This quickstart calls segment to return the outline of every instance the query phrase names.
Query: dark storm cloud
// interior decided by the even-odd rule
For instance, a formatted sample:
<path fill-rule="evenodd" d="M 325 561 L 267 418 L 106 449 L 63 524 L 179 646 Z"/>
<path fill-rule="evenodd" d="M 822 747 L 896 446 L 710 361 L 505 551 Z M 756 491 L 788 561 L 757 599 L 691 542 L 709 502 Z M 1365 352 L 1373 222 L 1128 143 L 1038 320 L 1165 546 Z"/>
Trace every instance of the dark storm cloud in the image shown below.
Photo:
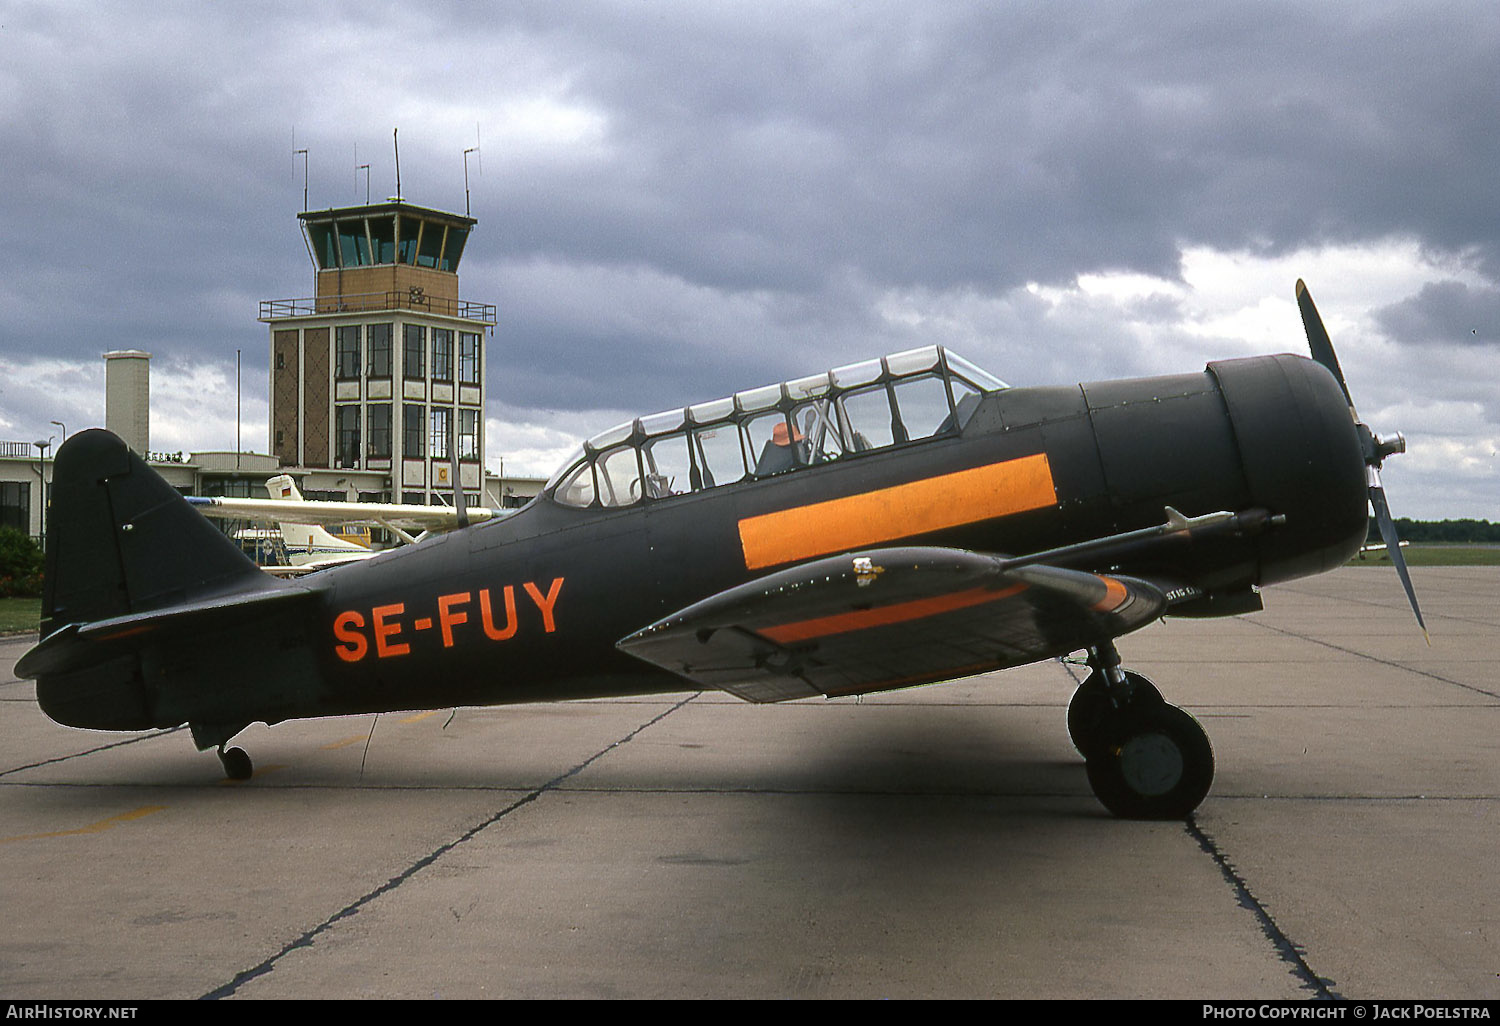
<path fill-rule="evenodd" d="M 823 300 L 824 323 L 802 334 L 803 342 L 872 333 L 868 307 L 884 288 L 1005 290 L 1029 281 L 1066 282 L 1089 270 L 1129 270 L 1172 278 L 1186 244 L 1277 253 L 1322 245 L 1414 236 L 1434 250 L 1468 253 L 1478 266 L 1494 271 L 1496 235 L 1487 169 L 1496 166 L 1496 136 L 1483 127 L 1500 91 L 1488 68 L 1497 41 L 1496 18 L 1474 17 L 1481 9 L 1209 7 L 1152 4 L 994 9 L 969 5 L 842 7 L 795 19 L 783 8 L 742 21 L 688 8 L 665 20 L 598 6 L 555 31 L 577 62 L 570 94 L 607 113 L 612 161 L 534 175 L 515 165 L 484 206 L 505 251 L 563 261 L 637 262 L 729 294 L 768 288 L 786 301 Z M 775 364 L 777 352 L 759 344 L 759 357 Z"/>
<path fill-rule="evenodd" d="M 1500 90 L 1489 68 L 1497 39 L 1494 18 L 1472 17 L 1482 9 L 1256 7 L 1246 10 L 1157 4 L 1012 8 L 964 5 L 841 7 L 803 18 L 786 8 L 747 22 L 686 12 L 668 25 L 635 10 L 590 9 L 590 35 L 573 40 L 588 56 L 573 89 L 609 111 L 620 163 L 571 181 L 581 216 L 529 230 L 527 204 L 513 212 L 519 237 L 579 248 L 609 244 L 625 225 L 647 240 L 648 259 L 695 279 L 730 285 L 770 281 L 804 288 L 831 267 L 858 266 L 875 282 L 1003 286 L 1031 279 L 1068 280 L 1081 269 L 1123 268 L 1171 274 L 1181 243 L 1280 248 L 1409 232 L 1444 248 L 1483 247 L 1493 261 L 1494 222 L 1471 217 L 1475 200 L 1486 196 L 1497 143 L 1484 124 Z"/>
<path fill-rule="evenodd" d="M 497 402 L 518 410 L 656 409 L 904 346 L 968 339 L 968 352 L 1006 357 L 996 371 L 1023 381 L 1139 372 L 1157 358 L 1138 344 L 1147 327 L 1162 350 L 1191 349 L 1198 338 L 1174 323 L 1175 300 L 1133 310 L 1101 303 L 1066 317 L 1025 291 L 1111 270 L 1174 279 L 1190 247 L 1276 255 L 1401 239 L 1464 266 L 1473 325 L 1425 293 L 1382 314 L 1398 341 L 1479 328 L 1500 273 L 1500 221 L 1492 182 L 1500 145 L 1491 123 L 1500 103 L 1500 21 L 1491 4 L 581 3 L 403 5 L 367 2 L 323 5 L 13 4 L 0 22 L 0 218 L 7 239 L 0 290 L 0 352 L 95 360 L 103 349 L 137 345 L 169 358 L 231 367 L 235 348 L 261 361 L 267 344 L 256 301 L 309 294 L 312 275 L 294 217 L 304 202 L 294 146 L 307 148 L 311 208 L 362 202 L 364 162 L 375 198 L 394 192 L 391 128 L 400 126 L 403 192 L 412 202 L 463 210 L 463 149 L 484 141 L 470 168 L 477 229 L 462 272 L 465 296 L 501 306 L 490 385 Z M 9 421 L 49 417 L 6 408 Z"/>
<path fill-rule="evenodd" d="M 1476 346 L 1492 351 L 1500 349 L 1500 289 L 1489 287 L 1476 288 L 1460 282 L 1447 281 L 1428 284 L 1415 296 L 1376 312 L 1377 322 L 1392 338 L 1404 343 Z"/>
<path fill-rule="evenodd" d="M 239 17 L 212 10 L 133 18 L 31 9 L 6 31 L 46 42 L 57 69 L 27 91 L 8 127 L 22 174 L 5 198 L 7 223 L 23 226 L 20 267 L 66 287 L 103 278 L 114 308 L 160 307 L 141 299 L 168 286 L 187 299 L 228 279 L 253 292 L 300 272 L 288 205 L 290 131 L 301 119 L 315 172 L 312 206 L 349 202 L 359 130 L 376 179 L 391 179 L 385 126 L 401 112 L 363 110 L 362 124 L 340 124 L 328 114 L 359 108 L 355 89 L 378 67 L 409 92 L 407 180 L 453 194 L 461 139 L 440 138 L 420 125 L 423 105 L 458 101 L 493 119 L 483 81 L 510 66 L 537 67 L 565 82 L 561 92 L 605 116 L 608 154 L 592 161 L 508 155 L 497 138 L 478 208 L 492 253 L 598 263 L 644 263 L 708 287 L 819 294 L 831 275 L 855 272 L 872 285 L 1006 288 L 1032 280 L 1066 282 L 1082 271 L 1122 268 L 1171 276 L 1183 244 L 1274 249 L 1408 233 L 1437 248 L 1477 250 L 1494 267 L 1496 230 L 1490 176 L 1500 152 L 1487 118 L 1500 106 L 1496 21 L 1484 7 L 1185 5 L 1133 5 L 543 5 L 480 11 L 458 4 L 429 24 L 380 5 Z"/>

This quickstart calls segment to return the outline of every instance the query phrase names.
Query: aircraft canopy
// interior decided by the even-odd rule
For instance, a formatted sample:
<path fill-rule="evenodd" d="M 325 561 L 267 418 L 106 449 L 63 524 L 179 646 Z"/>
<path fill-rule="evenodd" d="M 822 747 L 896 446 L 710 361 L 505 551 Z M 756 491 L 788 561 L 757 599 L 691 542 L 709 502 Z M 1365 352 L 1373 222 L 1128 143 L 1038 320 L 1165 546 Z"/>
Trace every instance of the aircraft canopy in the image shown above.
<path fill-rule="evenodd" d="M 576 507 L 618 507 L 773 475 L 874 450 L 959 432 L 981 395 L 1009 386 L 940 346 L 928 346 L 632 420 L 589 438 L 548 481 L 547 490 L 559 504 Z"/>

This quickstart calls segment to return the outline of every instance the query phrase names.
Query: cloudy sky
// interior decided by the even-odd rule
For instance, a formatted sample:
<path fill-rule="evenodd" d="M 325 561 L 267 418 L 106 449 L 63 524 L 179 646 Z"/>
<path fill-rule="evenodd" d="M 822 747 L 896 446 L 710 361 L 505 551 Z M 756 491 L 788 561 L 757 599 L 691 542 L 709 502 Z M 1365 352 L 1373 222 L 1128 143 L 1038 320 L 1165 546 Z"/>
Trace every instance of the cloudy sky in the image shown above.
<path fill-rule="evenodd" d="M 1292 287 L 1305 277 L 1323 312 L 1363 418 L 1381 433 L 1404 432 L 1411 451 L 1388 462 L 1385 479 L 1397 516 L 1500 518 L 1500 6 L 1477 3 L 863 2 L 587 2 L 270 4 L 19 2 L 0 4 L 0 438 L 27 441 L 103 422 L 103 351 L 131 347 L 153 352 L 152 449 L 234 448 L 236 350 L 243 351 L 243 445 L 265 451 L 269 344 L 258 301 L 310 295 L 314 275 L 298 229 L 305 147 L 311 209 L 364 202 L 366 163 L 374 198 L 395 192 L 392 129 L 400 128 L 402 193 L 410 202 L 463 211 L 465 148 L 477 227 L 461 268 L 461 296 L 499 306 L 488 371 L 490 467 L 544 475 L 579 439 L 626 418 L 904 348 L 941 342 L 1014 384 L 1048 384 L 1196 370 L 1211 359 L 1306 349 Z"/>

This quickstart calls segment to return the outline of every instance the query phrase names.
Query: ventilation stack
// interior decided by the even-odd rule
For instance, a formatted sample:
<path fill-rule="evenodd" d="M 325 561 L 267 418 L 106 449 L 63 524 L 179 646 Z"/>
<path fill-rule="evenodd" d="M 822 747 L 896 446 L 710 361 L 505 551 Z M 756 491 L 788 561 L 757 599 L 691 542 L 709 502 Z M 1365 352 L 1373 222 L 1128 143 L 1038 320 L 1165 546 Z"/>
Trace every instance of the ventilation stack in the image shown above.
<path fill-rule="evenodd" d="M 145 458 L 149 448 L 149 362 L 152 354 L 137 350 L 122 350 L 103 354 L 106 365 L 106 400 L 105 427 L 118 436 L 141 457 Z"/>

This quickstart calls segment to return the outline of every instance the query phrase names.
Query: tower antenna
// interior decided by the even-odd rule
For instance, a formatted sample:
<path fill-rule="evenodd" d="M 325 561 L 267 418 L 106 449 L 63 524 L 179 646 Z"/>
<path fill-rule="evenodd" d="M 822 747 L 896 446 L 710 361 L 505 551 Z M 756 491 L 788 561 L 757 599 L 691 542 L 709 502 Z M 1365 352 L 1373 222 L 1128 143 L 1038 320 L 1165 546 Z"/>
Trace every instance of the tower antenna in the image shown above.
<path fill-rule="evenodd" d="M 468 154 L 477 152 L 478 147 L 465 149 L 463 152 L 464 164 L 465 190 L 465 196 L 466 200 L 465 209 L 466 216 L 471 216 L 470 203 L 470 195 L 468 169 Z"/>
<path fill-rule="evenodd" d="M 303 209 L 305 212 L 308 208 L 308 148 L 301 148 L 299 149 L 294 149 L 294 160 L 296 155 L 300 155 L 303 157 L 304 169 L 304 198 Z"/>
<path fill-rule="evenodd" d="M 468 165 L 468 155 L 472 153 L 476 154 L 476 165 L 482 175 L 482 154 L 480 150 L 479 123 L 476 121 L 476 146 L 463 150 L 464 161 L 466 216 L 471 216 Z"/>
<path fill-rule="evenodd" d="M 393 127 L 393 145 L 395 153 L 396 185 L 396 199 L 399 201 L 401 197 L 400 172 L 399 161 L 399 142 L 397 136 L 399 129 Z"/>

